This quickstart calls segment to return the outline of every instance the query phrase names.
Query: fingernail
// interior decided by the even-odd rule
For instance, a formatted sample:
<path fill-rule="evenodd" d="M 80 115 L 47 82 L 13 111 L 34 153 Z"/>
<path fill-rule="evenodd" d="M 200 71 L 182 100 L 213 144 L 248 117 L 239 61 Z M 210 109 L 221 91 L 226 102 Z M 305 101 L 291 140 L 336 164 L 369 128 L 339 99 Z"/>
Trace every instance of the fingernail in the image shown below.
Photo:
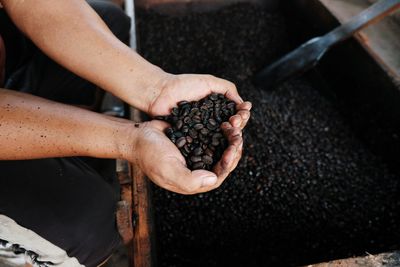
<path fill-rule="evenodd" d="M 202 185 L 202 187 L 205 187 L 215 185 L 217 181 L 217 177 L 215 176 L 211 176 L 203 178 Z"/>

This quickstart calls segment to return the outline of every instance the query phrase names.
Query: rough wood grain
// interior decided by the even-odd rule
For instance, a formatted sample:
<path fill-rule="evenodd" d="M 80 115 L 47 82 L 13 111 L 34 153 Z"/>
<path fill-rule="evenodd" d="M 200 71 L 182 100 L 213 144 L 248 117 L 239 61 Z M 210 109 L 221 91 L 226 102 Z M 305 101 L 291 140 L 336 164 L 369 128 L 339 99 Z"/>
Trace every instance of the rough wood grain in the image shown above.
<path fill-rule="evenodd" d="M 131 170 L 133 181 L 132 185 L 133 209 L 133 224 L 134 228 L 133 245 L 133 266 L 138 267 L 149 267 L 154 265 L 155 260 L 155 256 L 153 242 L 153 228 L 152 209 L 150 191 L 150 183 L 148 179 L 139 168 L 131 165 Z M 141 122 L 141 116 L 140 111 L 131 108 L 131 119 L 136 122 Z"/>
<path fill-rule="evenodd" d="M 351 258 L 332 261 L 325 263 L 316 264 L 312 265 L 308 265 L 307 267 L 396 267 L 400 266 L 400 251 L 394 251 L 396 252 L 384 253 L 376 255 L 369 255 L 362 257 L 357 257 Z"/>

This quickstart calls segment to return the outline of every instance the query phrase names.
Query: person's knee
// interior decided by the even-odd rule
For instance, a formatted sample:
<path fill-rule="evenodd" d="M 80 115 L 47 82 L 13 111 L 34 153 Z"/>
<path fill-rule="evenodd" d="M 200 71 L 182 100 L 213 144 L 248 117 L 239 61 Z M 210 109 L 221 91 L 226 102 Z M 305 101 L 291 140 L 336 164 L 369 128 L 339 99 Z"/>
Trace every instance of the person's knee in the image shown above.
<path fill-rule="evenodd" d="M 131 20 L 119 6 L 109 1 L 99 0 L 89 0 L 88 2 L 103 20 L 117 38 L 126 43 L 129 39 L 129 34 L 131 26 Z"/>
<path fill-rule="evenodd" d="M 75 216 L 64 222 L 62 228 L 67 229 L 63 234 L 69 248 L 67 253 L 76 257 L 80 263 L 86 266 L 96 266 L 105 260 L 116 248 L 121 242 L 116 223 L 116 204 L 115 195 L 108 190 L 102 190 L 98 188 L 93 198 L 89 198 L 81 205 L 75 208 Z M 87 194 L 91 194 L 90 189 Z"/>

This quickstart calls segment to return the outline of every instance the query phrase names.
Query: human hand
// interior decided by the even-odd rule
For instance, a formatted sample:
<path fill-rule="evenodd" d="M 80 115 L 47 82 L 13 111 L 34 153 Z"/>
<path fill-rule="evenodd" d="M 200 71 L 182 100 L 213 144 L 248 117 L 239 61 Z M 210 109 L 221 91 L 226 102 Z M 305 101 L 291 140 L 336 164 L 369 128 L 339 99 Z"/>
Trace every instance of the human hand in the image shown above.
<path fill-rule="evenodd" d="M 235 85 L 229 81 L 215 77 L 211 75 L 183 74 L 179 75 L 175 75 L 163 73 L 162 79 L 160 79 L 152 92 L 153 96 L 147 109 L 147 113 L 153 116 L 169 114 L 173 107 L 177 106 L 177 103 L 183 100 L 190 101 L 196 101 L 201 99 L 212 93 L 219 93 L 224 95 L 229 99 L 236 103 L 237 114 L 231 117 L 230 122 L 233 127 L 243 129 L 249 120 L 250 116 L 251 102 L 244 102 L 238 93 Z"/>
<path fill-rule="evenodd" d="M 169 125 L 164 122 L 156 120 L 139 124 L 132 132 L 131 140 L 134 140 L 134 144 L 131 150 L 131 154 L 127 156 L 127 159 L 137 166 L 156 184 L 166 189 L 177 193 L 186 194 L 196 194 L 212 190 L 220 186 L 225 179 L 229 174 L 237 165 L 241 156 L 243 144 L 240 128 L 234 127 L 228 122 L 224 123 L 221 128 L 229 142 L 229 146 L 225 151 L 221 159 L 216 165 L 213 172 L 205 170 L 196 170 L 192 171 L 187 168 L 185 160 L 183 156 L 178 149 L 166 136 L 163 132 Z"/>

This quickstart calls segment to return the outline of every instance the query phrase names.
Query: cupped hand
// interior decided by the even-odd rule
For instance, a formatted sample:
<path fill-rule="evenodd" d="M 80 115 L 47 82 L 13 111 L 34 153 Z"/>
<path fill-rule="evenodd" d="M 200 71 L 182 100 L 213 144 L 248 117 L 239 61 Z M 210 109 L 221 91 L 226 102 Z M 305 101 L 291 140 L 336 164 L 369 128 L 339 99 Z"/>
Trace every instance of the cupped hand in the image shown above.
<path fill-rule="evenodd" d="M 182 194 L 193 194 L 205 192 L 212 190 L 220 186 L 229 174 L 237 165 L 241 156 L 243 144 L 241 129 L 228 122 L 224 123 L 221 127 L 229 142 L 229 146 L 225 151 L 221 159 L 215 166 L 213 172 L 205 170 L 196 170 L 192 171 L 187 168 L 185 160 L 183 156 L 175 145 L 167 137 L 163 131 L 168 127 L 167 123 L 160 121 L 155 120 L 139 124 L 135 129 L 133 138 L 134 142 L 132 154 L 128 158 L 132 163 L 136 165 L 156 184 L 165 189 Z"/>
<path fill-rule="evenodd" d="M 209 75 L 187 74 L 175 75 L 167 74 L 158 82 L 156 90 L 151 102 L 148 107 L 147 113 L 153 116 L 162 115 L 168 115 L 173 107 L 177 106 L 177 103 L 184 100 L 187 101 L 197 101 L 212 93 L 217 93 L 222 94 L 236 103 L 238 111 L 236 115 L 232 117 L 230 121 L 234 127 L 244 128 L 250 117 L 251 102 L 244 102 L 239 95 L 235 85 L 232 82 Z"/>

